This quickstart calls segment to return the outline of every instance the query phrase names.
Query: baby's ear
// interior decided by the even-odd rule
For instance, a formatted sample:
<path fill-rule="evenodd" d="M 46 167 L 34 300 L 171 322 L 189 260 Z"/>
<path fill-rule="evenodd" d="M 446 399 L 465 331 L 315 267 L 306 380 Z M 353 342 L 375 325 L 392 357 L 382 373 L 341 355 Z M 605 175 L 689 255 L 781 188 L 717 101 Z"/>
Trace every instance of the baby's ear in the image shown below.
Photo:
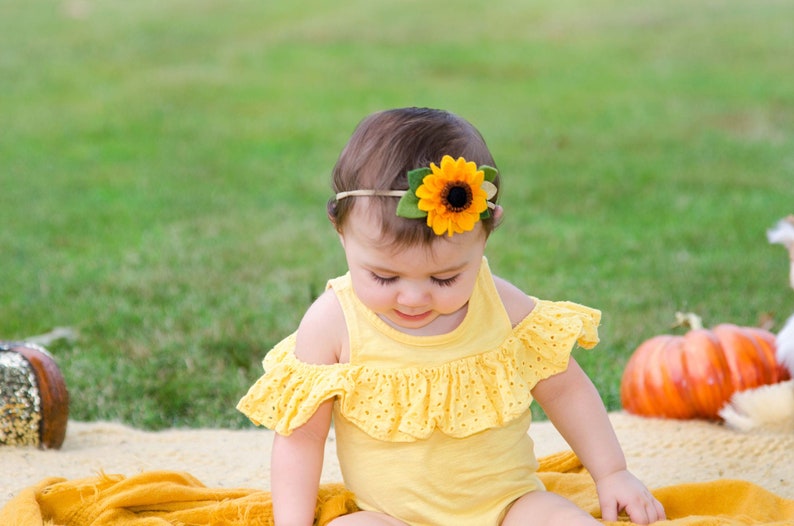
<path fill-rule="evenodd" d="M 492 213 L 494 218 L 494 227 L 498 226 L 501 222 L 503 215 L 504 211 L 502 206 L 497 204 L 494 208 Z"/>
<path fill-rule="evenodd" d="M 337 200 L 335 198 L 331 198 L 327 203 L 326 210 L 327 216 L 329 220 L 337 231 L 340 231 L 339 227 L 337 224 L 337 212 L 336 208 L 337 204 Z"/>

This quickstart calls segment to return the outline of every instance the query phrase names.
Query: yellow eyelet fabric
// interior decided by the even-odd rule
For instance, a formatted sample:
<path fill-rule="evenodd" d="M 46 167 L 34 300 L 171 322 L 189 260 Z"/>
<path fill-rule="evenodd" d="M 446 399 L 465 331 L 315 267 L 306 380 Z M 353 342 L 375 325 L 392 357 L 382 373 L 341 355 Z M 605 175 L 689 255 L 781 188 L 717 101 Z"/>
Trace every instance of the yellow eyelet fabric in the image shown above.
<path fill-rule="evenodd" d="M 489 349 L 462 351 L 462 358 L 422 366 L 421 356 L 433 356 L 433 350 L 425 348 L 411 356 L 411 344 L 421 342 L 421 337 L 408 337 L 405 352 L 410 362 L 404 366 L 375 366 L 354 361 L 361 358 L 354 353 L 349 364 L 317 365 L 300 362 L 294 355 L 295 334 L 288 336 L 268 353 L 263 363 L 265 373 L 250 389 L 237 407 L 253 421 L 286 436 L 307 421 L 324 401 L 337 397 L 337 411 L 369 436 L 383 441 L 406 442 L 426 439 L 437 430 L 451 437 L 462 438 L 490 428 L 503 426 L 525 414 L 532 401 L 531 389 L 541 380 L 566 369 L 570 353 L 576 344 L 589 349 L 598 342 L 597 330 L 601 312 L 573 303 L 537 300 L 532 312 L 505 336 L 501 335 Z M 479 312 L 494 310 L 493 303 L 481 302 L 473 296 L 464 324 L 471 325 L 471 332 L 487 333 L 490 326 L 500 326 L 506 316 L 505 312 Z M 487 296 L 493 297 L 496 292 L 485 261 L 480 280 Z M 344 277 L 331 281 L 338 294 L 353 293 Z M 359 335 L 359 322 L 347 325 L 351 331 L 351 349 Z M 377 332 L 390 330 L 376 325 L 367 338 L 377 338 Z M 468 341 L 467 331 L 457 334 L 461 342 Z"/>

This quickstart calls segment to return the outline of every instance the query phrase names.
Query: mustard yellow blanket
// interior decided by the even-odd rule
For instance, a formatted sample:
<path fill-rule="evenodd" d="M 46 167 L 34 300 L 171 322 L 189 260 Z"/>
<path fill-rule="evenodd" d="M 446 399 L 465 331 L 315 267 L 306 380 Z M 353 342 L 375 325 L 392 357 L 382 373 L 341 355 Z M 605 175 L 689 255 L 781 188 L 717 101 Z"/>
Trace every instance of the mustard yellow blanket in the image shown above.
<path fill-rule="evenodd" d="M 250 489 L 229 489 L 209 488 L 187 473 L 171 471 L 149 471 L 130 477 L 103 474 L 79 480 L 48 478 L 22 491 L 0 511 L 0 526 L 160 526 L 173 525 L 196 526 L 264 526 L 273 524 L 269 492 Z M 794 500 L 784 499 L 752 483 L 736 480 L 720 480 L 706 483 L 681 484 L 655 490 L 654 494 L 664 504 L 669 520 L 656 524 L 681 526 L 794 525 Z M 541 459 L 540 475 L 549 490 L 566 496 L 596 517 L 600 514 L 595 488 L 589 475 L 572 452 L 564 452 Z M 316 511 L 317 525 L 323 526 L 338 516 L 356 510 L 353 495 L 340 484 L 324 484 L 321 488 Z M 625 521 L 609 524 L 630 524 Z"/>

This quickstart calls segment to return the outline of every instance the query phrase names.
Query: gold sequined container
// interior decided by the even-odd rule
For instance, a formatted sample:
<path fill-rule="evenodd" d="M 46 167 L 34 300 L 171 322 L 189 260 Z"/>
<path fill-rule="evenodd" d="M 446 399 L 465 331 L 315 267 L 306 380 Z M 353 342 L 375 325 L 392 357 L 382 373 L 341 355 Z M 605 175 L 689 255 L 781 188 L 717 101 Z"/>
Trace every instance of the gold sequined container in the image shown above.
<path fill-rule="evenodd" d="M 62 375 L 51 355 L 42 347 L 27 343 L 0 342 L 0 445 L 17 446 L 34 446 L 44 448 L 60 448 L 65 437 L 68 414 L 68 392 Z"/>

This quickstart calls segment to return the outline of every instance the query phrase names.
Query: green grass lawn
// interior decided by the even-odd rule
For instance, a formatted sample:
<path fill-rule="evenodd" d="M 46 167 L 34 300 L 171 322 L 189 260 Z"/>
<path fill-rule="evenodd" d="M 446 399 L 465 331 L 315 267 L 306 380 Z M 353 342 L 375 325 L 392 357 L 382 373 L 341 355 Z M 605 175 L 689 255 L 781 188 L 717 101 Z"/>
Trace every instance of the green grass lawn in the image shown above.
<path fill-rule="evenodd" d="M 4 1 L 0 27 L 0 339 L 20 339 L 59 327 L 75 328 L 78 338 L 51 344 L 69 384 L 73 419 L 117 419 L 140 427 L 249 425 L 233 406 L 260 373 L 260 360 L 271 346 L 294 329 L 306 307 L 330 278 L 344 272 L 344 258 L 324 213 L 332 165 L 357 122 L 371 111 L 413 105 L 446 108 L 471 120 L 488 140 L 504 178 L 505 221 L 488 243 L 494 271 L 536 296 L 582 302 L 605 311 L 598 350 L 576 353 L 612 409 L 617 409 L 620 374 L 627 358 L 641 341 L 668 330 L 676 310 L 697 311 L 708 325 L 725 322 L 754 326 L 764 312 L 780 321 L 794 309 L 794 293 L 787 287 L 788 263 L 784 248 L 767 244 L 765 230 L 794 210 L 794 78 L 791 74 L 794 4 L 787 1 L 586 1 L 266 2 L 248 0 Z"/>

